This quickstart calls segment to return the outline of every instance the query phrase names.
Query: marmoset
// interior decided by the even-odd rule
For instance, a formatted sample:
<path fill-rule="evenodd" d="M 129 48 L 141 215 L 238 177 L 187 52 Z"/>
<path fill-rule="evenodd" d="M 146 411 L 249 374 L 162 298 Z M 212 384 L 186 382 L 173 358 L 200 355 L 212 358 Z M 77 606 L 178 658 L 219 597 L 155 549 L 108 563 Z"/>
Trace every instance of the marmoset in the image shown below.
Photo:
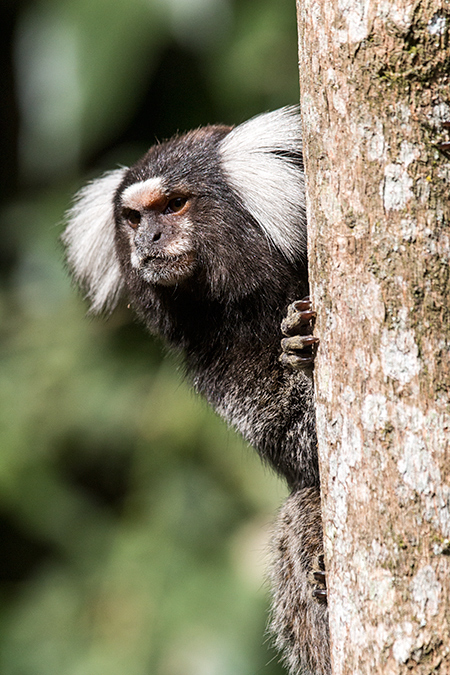
<path fill-rule="evenodd" d="M 307 297 L 306 222 L 300 115 L 297 108 L 289 107 L 263 114 L 235 127 L 209 126 L 189 132 L 153 146 L 133 167 L 116 169 L 84 187 L 77 196 L 63 236 L 69 267 L 89 300 L 93 313 L 112 309 L 123 292 L 150 331 L 183 355 L 187 374 L 194 386 L 226 421 L 232 424 L 289 485 L 290 495 L 277 520 L 274 538 L 274 558 L 271 575 L 274 596 L 271 628 L 292 674 L 327 675 L 330 671 L 328 631 L 312 377 L 315 338 L 309 334 L 313 314 Z M 280 328 L 283 318 L 283 342 Z"/>

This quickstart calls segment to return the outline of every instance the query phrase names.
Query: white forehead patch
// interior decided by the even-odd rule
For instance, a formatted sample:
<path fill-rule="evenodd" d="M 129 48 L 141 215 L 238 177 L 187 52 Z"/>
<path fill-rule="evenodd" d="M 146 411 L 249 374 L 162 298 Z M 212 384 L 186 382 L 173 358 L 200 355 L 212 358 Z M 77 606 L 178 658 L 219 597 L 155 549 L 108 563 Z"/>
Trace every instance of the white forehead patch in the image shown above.
<path fill-rule="evenodd" d="M 124 190 L 121 197 L 124 206 L 133 209 L 138 209 L 160 199 L 163 194 L 162 188 L 163 186 L 163 178 L 159 176 L 157 177 L 153 177 L 141 182 L 137 182 L 131 185 Z"/>

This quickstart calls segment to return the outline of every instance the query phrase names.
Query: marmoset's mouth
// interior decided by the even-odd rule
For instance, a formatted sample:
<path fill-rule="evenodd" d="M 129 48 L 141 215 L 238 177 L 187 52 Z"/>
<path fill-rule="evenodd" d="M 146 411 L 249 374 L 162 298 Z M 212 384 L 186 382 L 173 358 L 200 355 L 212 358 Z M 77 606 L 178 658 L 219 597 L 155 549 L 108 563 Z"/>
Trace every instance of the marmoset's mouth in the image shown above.
<path fill-rule="evenodd" d="M 168 286 L 175 285 L 192 274 L 196 266 L 196 257 L 193 251 L 188 252 L 176 255 L 165 255 L 149 256 L 143 259 L 139 268 L 139 274 L 147 283 Z"/>

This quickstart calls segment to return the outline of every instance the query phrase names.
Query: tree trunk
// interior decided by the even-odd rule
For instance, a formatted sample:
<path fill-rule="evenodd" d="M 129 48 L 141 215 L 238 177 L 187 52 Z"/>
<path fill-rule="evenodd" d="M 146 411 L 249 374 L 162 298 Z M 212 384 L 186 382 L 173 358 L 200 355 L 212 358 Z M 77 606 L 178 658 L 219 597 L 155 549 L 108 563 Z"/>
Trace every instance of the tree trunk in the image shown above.
<path fill-rule="evenodd" d="M 316 333 L 320 338 L 315 377 L 333 673 L 351 675 L 450 673 L 450 457 L 449 446 L 450 328 L 449 221 L 450 157 L 437 146 L 450 132 L 441 123 L 450 120 L 449 95 L 450 52 L 449 41 L 450 5 L 447 1 L 377 0 L 298 0 L 301 96 L 307 188 L 311 289 L 317 316 Z"/>

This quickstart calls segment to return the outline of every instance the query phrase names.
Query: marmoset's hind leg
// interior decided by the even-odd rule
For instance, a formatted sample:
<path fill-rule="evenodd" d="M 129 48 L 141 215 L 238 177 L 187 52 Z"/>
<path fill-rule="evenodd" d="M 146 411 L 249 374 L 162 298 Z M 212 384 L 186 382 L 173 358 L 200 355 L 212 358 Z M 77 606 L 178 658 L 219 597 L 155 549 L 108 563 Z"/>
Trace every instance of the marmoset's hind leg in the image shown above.
<path fill-rule="evenodd" d="M 285 661 L 292 675 L 329 675 L 331 671 L 329 648 L 328 617 L 325 580 L 323 564 L 323 548 L 320 493 L 318 488 L 306 488 L 292 492 L 282 508 L 275 524 L 273 540 L 273 560 L 271 574 L 273 605 L 270 629 L 275 637 L 275 644 L 283 653 Z"/>

